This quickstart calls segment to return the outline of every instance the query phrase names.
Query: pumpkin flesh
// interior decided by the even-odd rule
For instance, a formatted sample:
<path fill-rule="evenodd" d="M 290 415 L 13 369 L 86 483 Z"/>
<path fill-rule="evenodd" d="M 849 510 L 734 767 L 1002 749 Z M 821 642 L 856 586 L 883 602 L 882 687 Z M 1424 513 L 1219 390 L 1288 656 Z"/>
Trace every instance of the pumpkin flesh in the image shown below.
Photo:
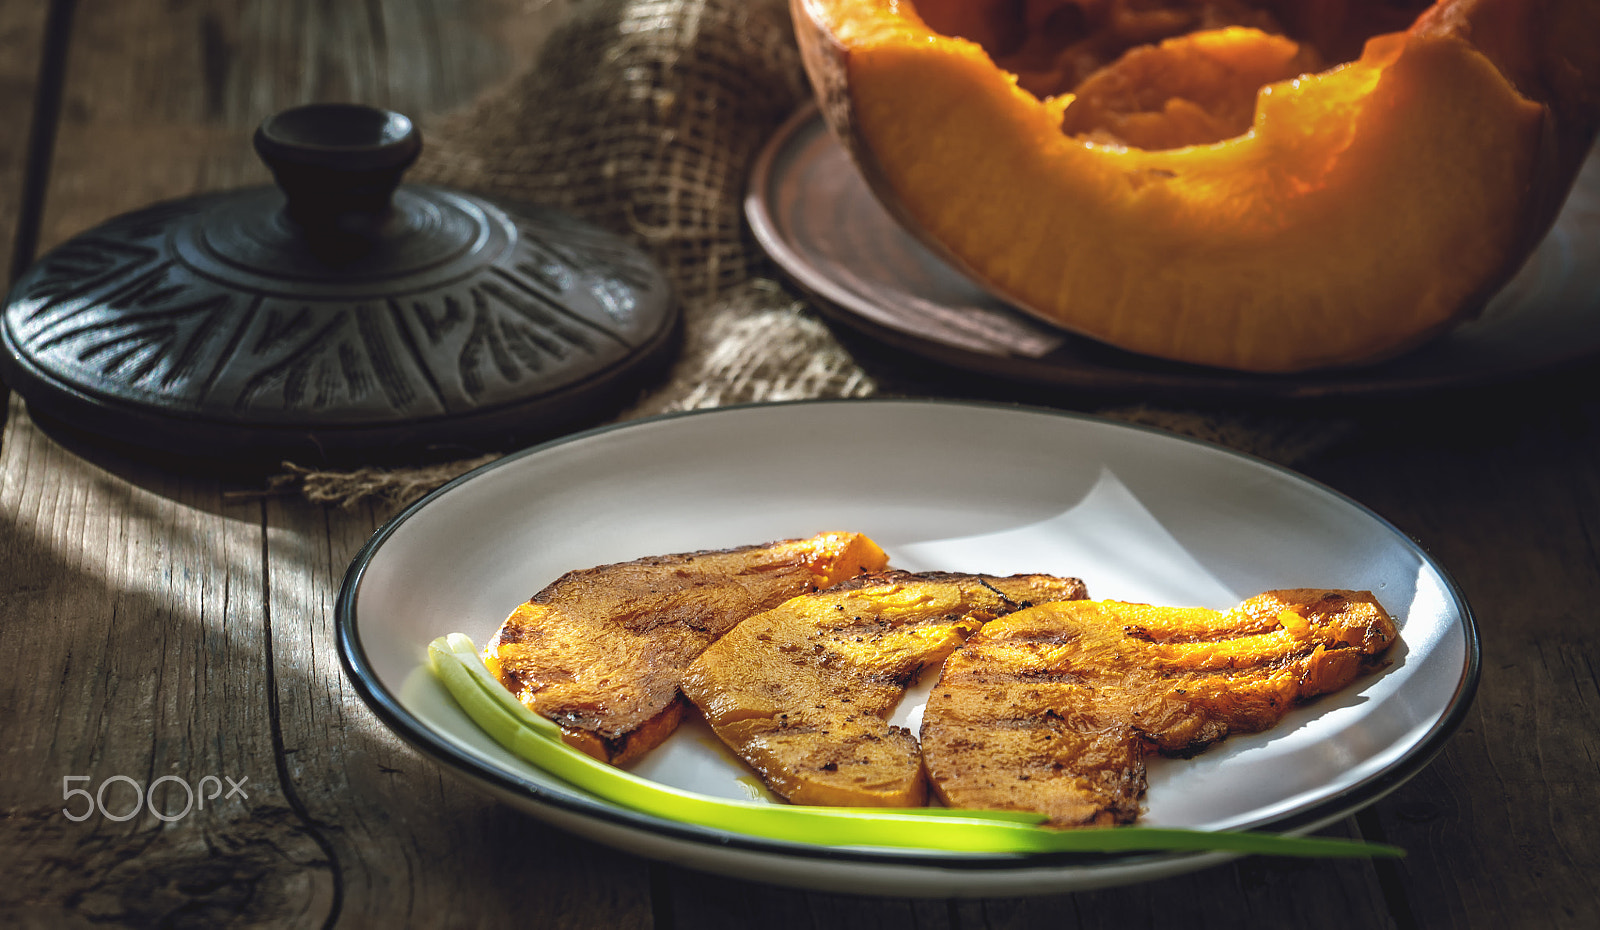
<path fill-rule="evenodd" d="M 1377 360 L 1412 347 L 1478 306 L 1518 267 L 1554 211 L 1535 209 L 1541 172 L 1549 167 L 1547 108 L 1525 97 L 1483 52 L 1435 15 L 1410 30 L 1366 37 L 1358 58 L 1313 72 L 1299 72 L 1357 43 L 1382 17 L 1328 17 L 1296 28 L 1322 37 L 1325 50 L 1245 23 L 1170 36 L 1120 52 L 1082 77 L 1063 65 L 1067 91 L 1034 74 L 1035 94 L 999 65 L 984 42 L 1014 66 L 1029 44 L 1006 36 L 994 11 L 1019 5 L 896 0 L 794 0 L 800 42 L 826 117 L 878 194 L 910 229 L 999 296 L 1058 325 L 1128 350 L 1173 360 L 1251 371 L 1286 372 Z M 938 31 L 930 23 L 979 36 L 979 42 Z"/>
<path fill-rule="evenodd" d="M 1009 614 L 984 626 L 948 658 L 926 704 L 920 738 L 932 790 L 949 807 L 1039 811 L 1056 827 L 1107 826 L 1135 821 L 1146 786 L 1144 759 L 1151 753 L 1188 757 L 1233 733 L 1259 732 L 1275 726 L 1298 703 L 1345 688 L 1378 660 L 1398 636 L 1395 623 L 1368 591 L 1293 589 L 1265 592 L 1228 611 L 1083 600 L 1045 604 Z"/>
<path fill-rule="evenodd" d="M 679 689 L 684 669 L 721 636 L 744 619 L 809 590 L 821 589 L 886 566 L 888 558 L 874 541 L 859 533 L 829 532 L 812 537 L 723 550 L 677 553 L 567 572 L 513 611 L 485 647 L 485 665 L 529 710 L 560 723 L 565 742 L 601 760 L 622 766 L 635 760 L 670 736 L 680 721 L 685 706 Z"/>
<path fill-rule="evenodd" d="M 828 590 L 798 596 L 744 621 L 702 653 L 683 675 L 683 691 L 726 745 L 755 769 L 773 792 L 794 803 L 843 806 L 912 807 L 924 804 L 927 790 L 918 742 L 912 733 L 887 721 L 920 669 L 938 664 L 983 623 L 1031 604 L 1082 598 L 1087 594 L 1080 580 L 1037 575 L 1003 576 L 894 572 L 863 575 Z"/>

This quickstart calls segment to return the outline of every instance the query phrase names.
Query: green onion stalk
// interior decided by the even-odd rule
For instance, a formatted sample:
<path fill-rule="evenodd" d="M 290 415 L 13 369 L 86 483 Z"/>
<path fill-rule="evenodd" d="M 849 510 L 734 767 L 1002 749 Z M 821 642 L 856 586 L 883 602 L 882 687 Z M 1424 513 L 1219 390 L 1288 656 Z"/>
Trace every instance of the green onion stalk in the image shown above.
<path fill-rule="evenodd" d="M 850 808 L 779 804 L 718 798 L 657 783 L 598 760 L 563 742 L 558 724 L 529 710 L 489 672 L 471 638 L 458 633 L 438 638 L 429 645 L 430 668 L 469 717 L 503 748 L 549 773 L 611 804 L 666 820 L 779 841 L 827 846 L 921 849 L 976 854 L 1155 852 L 1218 852 L 1309 857 L 1387 857 L 1404 855 L 1400 848 L 1354 840 L 1242 831 L 1210 831 L 1136 826 L 1062 829 L 1043 826 L 1046 816 L 1033 812 L 937 808 Z"/>

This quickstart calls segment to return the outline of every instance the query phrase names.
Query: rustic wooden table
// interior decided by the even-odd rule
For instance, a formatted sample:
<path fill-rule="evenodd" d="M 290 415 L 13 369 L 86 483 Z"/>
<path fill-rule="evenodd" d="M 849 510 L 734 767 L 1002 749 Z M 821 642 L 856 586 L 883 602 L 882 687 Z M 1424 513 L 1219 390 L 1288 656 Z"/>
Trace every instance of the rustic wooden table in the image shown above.
<path fill-rule="evenodd" d="M 1589 367 L 1501 388 L 1355 409 L 1357 436 L 1309 466 L 1311 475 L 1367 504 L 1427 547 L 1458 578 L 1482 625 L 1483 682 L 1464 724 L 1431 766 L 1392 795 L 1328 832 L 1387 839 L 1411 850 L 1406 860 L 1325 862 L 1255 858 L 1144 886 L 1039 898 L 953 901 L 862 898 L 796 891 L 704 875 L 579 840 L 488 800 L 401 744 L 360 702 L 336 659 L 332 603 L 346 565 L 388 512 L 328 509 L 294 498 L 240 499 L 231 480 L 164 469 L 48 435 L 12 395 L 0 444 L 0 760 L 0 924 L 11 926 L 339 926 L 1060 928 L 1073 926 L 1600 927 L 1600 618 L 1600 371 Z M 106 217 L 159 199 L 266 180 L 247 140 L 258 120 L 278 108 L 315 99 L 358 99 L 423 115 L 447 111 L 507 74 L 537 46 L 540 4 L 515 0 L 280 3 L 218 0 L 2 0 L 0 18 L 0 250 L 12 280 L 36 255 Z M 243 790 L 172 823 L 152 816 L 72 818 L 64 790 L 122 776 L 145 785 L 164 776 L 230 779 Z"/>

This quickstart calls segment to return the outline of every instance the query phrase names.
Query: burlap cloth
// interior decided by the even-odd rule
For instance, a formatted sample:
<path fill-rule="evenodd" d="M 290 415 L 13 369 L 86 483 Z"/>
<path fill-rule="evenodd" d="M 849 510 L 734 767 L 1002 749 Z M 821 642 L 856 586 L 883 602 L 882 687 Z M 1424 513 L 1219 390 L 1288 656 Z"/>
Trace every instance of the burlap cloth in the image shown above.
<path fill-rule="evenodd" d="M 738 403 L 814 398 L 922 395 L 1030 399 L 1027 389 L 987 384 L 980 378 L 931 377 L 917 364 L 827 326 L 799 292 L 787 285 L 745 227 L 741 205 L 750 164 L 777 127 L 811 96 L 794 41 L 786 0 L 568 0 L 572 11 L 527 68 L 464 110 L 423 128 L 428 144 L 412 178 L 513 200 L 554 206 L 633 239 L 657 258 L 677 291 L 685 319 L 683 351 L 666 377 L 615 418 L 620 419 Z M 1343 421 L 1251 412 L 1174 409 L 1143 404 L 1106 407 L 1084 397 L 1078 408 L 1198 436 L 1293 466 L 1346 432 Z M 453 463 L 334 471 L 287 465 L 272 486 L 319 501 L 350 505 L 370 499 L 401 506 L 493 455 Z M 1046 401 L 1074 407 L 1073 399 L 1051 396 Z"/>

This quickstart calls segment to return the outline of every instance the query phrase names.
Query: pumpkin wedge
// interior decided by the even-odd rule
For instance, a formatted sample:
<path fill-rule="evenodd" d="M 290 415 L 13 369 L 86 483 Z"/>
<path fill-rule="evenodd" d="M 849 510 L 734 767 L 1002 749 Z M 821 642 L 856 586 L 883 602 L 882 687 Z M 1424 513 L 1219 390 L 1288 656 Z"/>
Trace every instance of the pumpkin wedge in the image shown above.
<path fill-rule="evenodd" d="M 920 670 L 938 663 L 985 622 L 1035 603 L 1086 597 L 1085 585 L 1077 579 L 1039 575 L 993 576 L 941 573 L 888 572 L 860 576 L 826 591 L 801 595 L 744 621 L 703 652 L 683 675 L 682 692 L 701 710 L 718 737 L 758 772 L 772 791 L 794 803 L 841 806 L 908 807 L 924 804 L 927 790 L 917 738 L 910 732 L 886 721 Z"/>
<path fill-rule="evenodd" d="M 951 807 L 1036 810 L 1061 827 L 1121 824 L 1135 821 L 1145 789 L 1145 754 L 1192 755 L 1229 734 L 1268 730 L 1299 702 L 1345 687 L 1377 661 L 1398 636 L 1395 623 L 1368 591 L 1294 589 L 1263 593 L 1228 611 L 1083 600 L 1046 604 L 1009 614 L 986 625 L 947 659 L 925 709 L 920 739 L 931 787 Z"/>
<path fill-rule="evenodd" d="M 878 196 L 909 230 L 998 296 L 1059 326 L 1127 350 L 1176 361 L 1254 372 L 1290 372 L 1379 361 L 1415 346 L 1476 311 L 1517 269 L 1547 231 L 1592 142 L 1600 112 L 1600 4 L 1589 0 L 1442 0 L 1430 7 L 1372 0 L 1231 0 L 1144 2 L 1117 0 L 790 0 L 801 50 L 825 118 Z"/>
<path fill-rule="evenodd" d="M 811 537 L 721 550 L 671 554 L 568 572 L 512 612 L 485 648 L 485 664 L 526 707 L 561 724 L 564 741 L 599 759 L 619 765 L 633 761 L 668 737 L 680 722 L 685 703 L 678 688 L 685 668 L 709 646 L 744 619 L 805 592 L 828 587 L 865 572 L 883 570 L 888 559 L 875 542 L 860 533 L 830 532 Z"/>

